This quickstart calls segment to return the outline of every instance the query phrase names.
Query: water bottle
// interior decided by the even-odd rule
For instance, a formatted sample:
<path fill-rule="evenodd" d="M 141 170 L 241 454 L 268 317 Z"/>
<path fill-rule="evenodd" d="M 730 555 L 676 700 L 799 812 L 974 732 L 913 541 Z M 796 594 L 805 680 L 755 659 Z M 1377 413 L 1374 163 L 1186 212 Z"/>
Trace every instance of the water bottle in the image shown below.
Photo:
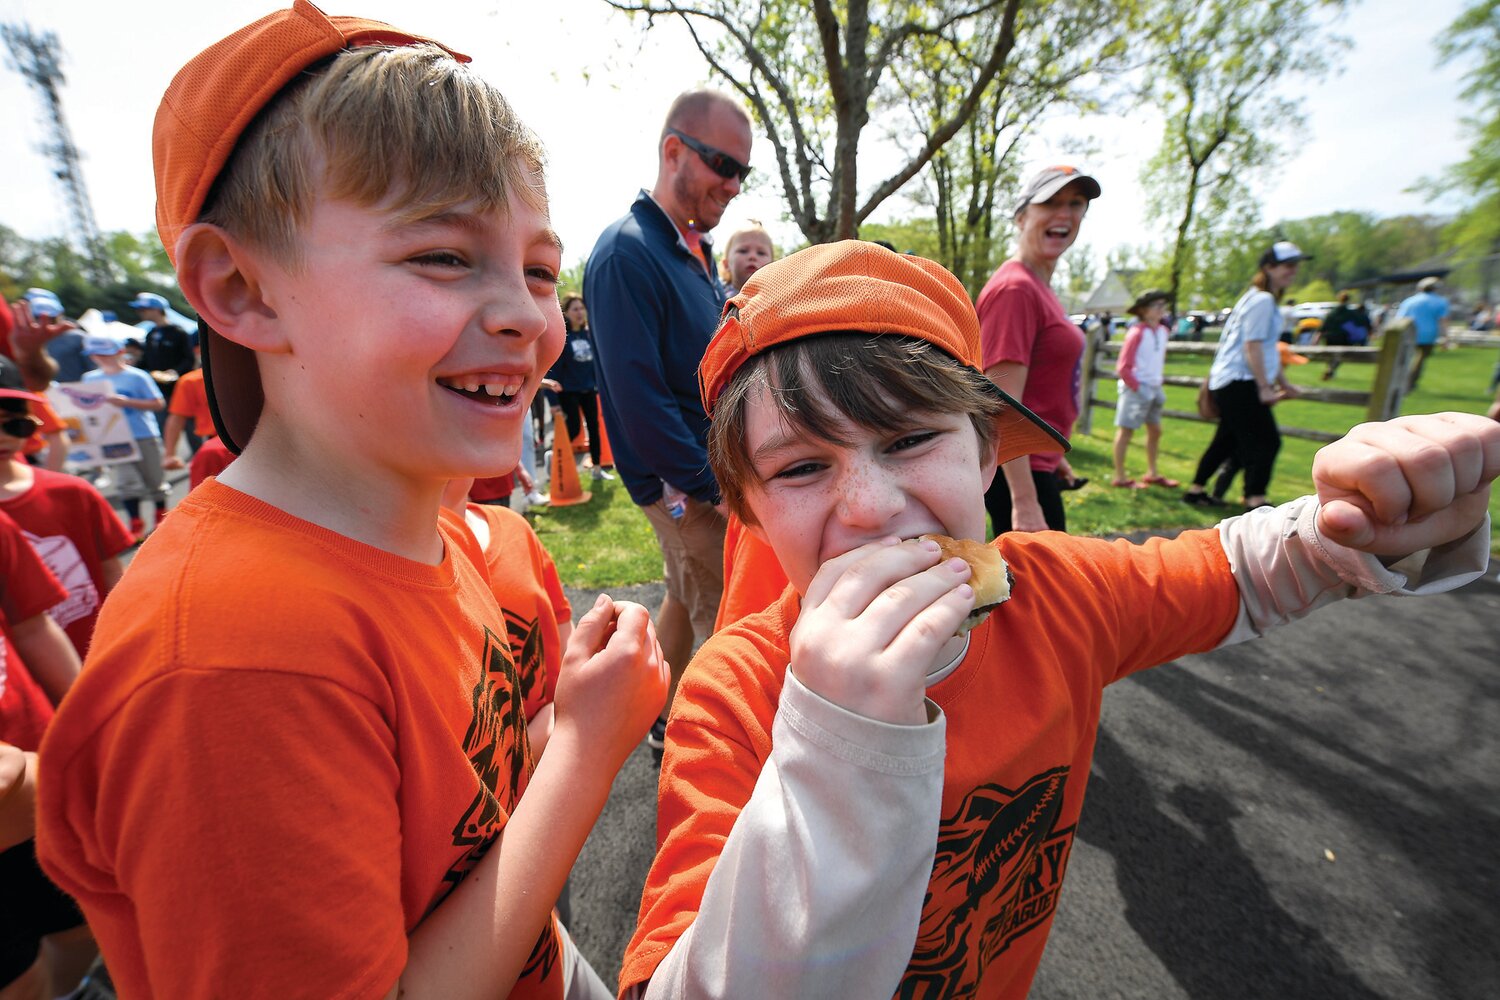
<path fill-rule="evenodd" d="M 663 501 L 669 515 L 674 519 L 680 519 L 685 515 L 687 504 L 687 495 L 665 481 L 663 481 Z"/>

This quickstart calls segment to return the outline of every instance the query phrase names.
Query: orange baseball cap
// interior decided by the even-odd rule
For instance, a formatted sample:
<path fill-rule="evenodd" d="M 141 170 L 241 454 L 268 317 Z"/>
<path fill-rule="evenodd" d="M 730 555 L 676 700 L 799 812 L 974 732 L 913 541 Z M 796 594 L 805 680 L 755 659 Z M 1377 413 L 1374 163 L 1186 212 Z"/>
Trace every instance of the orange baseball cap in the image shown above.
<path fill-rule="evenodd" d="M 869 241 L 851 240 L 805 248 L 760 269 L 726 305 L 721 321 L 700 365 L 700 394 L 710 418 L 717 398 L 737 370 L 753 356 L 778 345 L 816 334 L 850 332 L 903 335 L 927 341 L 970 368 L 983 372 L 978 320 L 972 303 L 960 281 L 939 264 L 920 257 L 896 253 Z M 987 378 L 985 383 L 1005 405 L 998 418 L 999 462 L 1038 452 L 1066 452 L 1071 448 L 1065 437 Z"/>
<path fill-rule="evenodd" d="M 462 63 L 470 58 L 433 40 L 373 20 L 344 16 L 328 16 L 307 0 L 295 0 L 292 7 L 268 15 L 222 39 L 192 58 L 173 78 L 157 111 L 152 138 L 157 198 L 156 214 L 159 236 L 174 267 L 177 238 L 200 217 L 205 200 L 245 130 L 278 93 L 308 67 L 343 50 L 367 45 L 402 46 L 417 44 L 436 44 Z M 253 352 L 220 337 L 201 323 L 205 383 L 214 420 L 226 445 L 237 454 L 255 427 L 264 400 Z"/>

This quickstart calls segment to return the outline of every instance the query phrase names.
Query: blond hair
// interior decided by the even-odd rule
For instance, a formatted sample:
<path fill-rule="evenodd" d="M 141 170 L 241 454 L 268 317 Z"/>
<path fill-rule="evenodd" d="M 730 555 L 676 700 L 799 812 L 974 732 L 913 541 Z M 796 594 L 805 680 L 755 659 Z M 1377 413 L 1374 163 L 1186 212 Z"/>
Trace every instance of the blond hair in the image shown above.
<path fill-rule="evenodd" d="M 209 195 L 199 220 L 215 224 L 288 264 L 298 264 L 297 226 L 306 220 L 317 195 L 348 200 L 366 207 L 395 203 L 401 222 L 423 218 L 471 204 L 481 211 L 504 210 L 514 194 L 533 207 L 545 209 L 544 154 L 538 138 L 521 122 L 501 93 L 433 44 L 398 47 L 366 46 L 346 50 L 306 72 L 273 99 L 244 134 Z"/>
<path fill-rule="evenodd" d="M 757 236 L 763 238 L 770 249 L 772 261 L 777 259 L 777 248 L 771 236 L 759 221 L 751 219 L 748 225 L 732 233 L 725 243 L 719 262 L 719 268 L 721 280 L 727 283 L 732 279 L 729 257 L 735 245 L 740 239 L 753 236 Z"/>

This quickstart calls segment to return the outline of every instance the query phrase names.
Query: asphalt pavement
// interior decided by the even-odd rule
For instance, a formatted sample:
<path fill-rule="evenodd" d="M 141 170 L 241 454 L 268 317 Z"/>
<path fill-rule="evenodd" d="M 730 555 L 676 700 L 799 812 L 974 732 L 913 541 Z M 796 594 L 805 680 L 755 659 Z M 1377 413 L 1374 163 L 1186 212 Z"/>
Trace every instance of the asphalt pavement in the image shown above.
<path fill-rule="evenodd" d="M 1130 998 L 1170 1000 L 1493 998 L 1500 994 L 1500 632 L 1500 563 L 1482 580 L 1452 594 L 1422 599 L 1375 598 L 1344 602 L 1256 642 L 1184 659 L 1115 684 L 1107 693 L 1092 778 L 1049 946 L 1030 996 L 1039 1000 Z M 573 935 L 607 983 L 613 981 L 636 917 L 640 889 L 653 852 L 656 767 L 644 745 L 627 762 L 571 877 Z M 655 609 L 662 591 L 658 584 L 610 591 Z M 596 592 L 569 591 L 576 607 L 587 607 Z"/>

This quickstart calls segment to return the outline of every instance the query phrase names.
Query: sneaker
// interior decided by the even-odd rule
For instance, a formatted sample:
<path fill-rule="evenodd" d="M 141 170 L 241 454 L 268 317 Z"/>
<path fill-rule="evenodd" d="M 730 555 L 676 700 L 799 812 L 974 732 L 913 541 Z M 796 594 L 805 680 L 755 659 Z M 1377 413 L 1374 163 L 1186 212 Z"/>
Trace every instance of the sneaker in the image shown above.
<path fill-rule="evenodd" d="M 597 481 L 613 481 L 616 477 L 610 472 L 600 467 L 595 467 L 592 471 L 592 478 Z"/>
<path fill-rule="evenodd" d="M 1188 505 L 1209 508 L 1222 508 L 1227 506 L 1226 502 L 1216 498 L 1207 493 L 1197 493 L 1187 492 L 1182 495 L 1182 501 Z"/>
<path fill-rule="evenodd" d="M 129 532 L 138 544 L 145 539 L 146 533 L 144 522 L 139 516 L 130 518 L 129 523 Z"/>
<path fill-rule="evenodd" d="M 546 494 L 542 493 L 534 489 L 524 495 L 528 505 L 534 506 L 547 505 L 550 501 L 550 497 Z"/>
<path fill-rule="evenodd" d="M 646 737 L 647 744 L 652 750 L 660 751 L 664 749 L 666 719 L 658 718 L 652 725 Z"/>

